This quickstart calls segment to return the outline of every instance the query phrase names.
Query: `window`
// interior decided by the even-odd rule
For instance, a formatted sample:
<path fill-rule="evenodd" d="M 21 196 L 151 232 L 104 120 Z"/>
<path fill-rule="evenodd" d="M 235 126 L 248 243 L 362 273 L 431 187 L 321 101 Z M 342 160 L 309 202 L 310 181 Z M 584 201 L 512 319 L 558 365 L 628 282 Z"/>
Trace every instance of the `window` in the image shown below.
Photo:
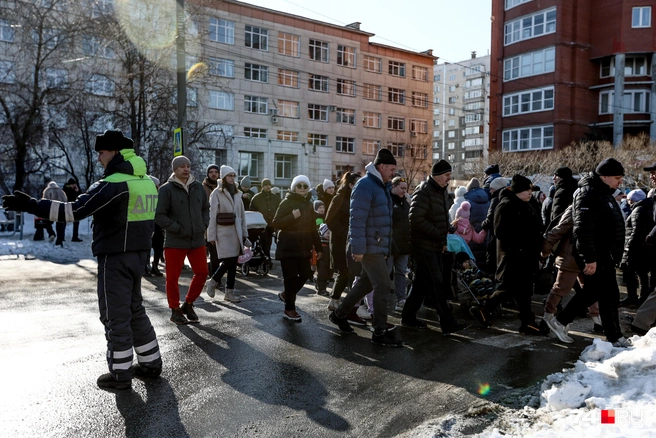
<path fill-rule="evenodd" d="M 92 112 L 88 112 L 84 115 L 89 125 L 89 130 L 92 132 L 101 133 L 107 130 L 115 128 L 114 125 L 111 114 L 98 113 Z"/>
<path fill-rule="evenodd" d="M 553 149 L 553 125 L 544 126 L 530 127 L 508 130 L 503 131 L 502 151 L 507 152 L 528 150 Z"/>
<path fill-rule="evenodd" d="M 337 116 L 337 123 L 355 125 L 355 109 L 336 108 Z"/>
<path fill-rule="evenodd" d="M 451 104 L 455 104 L 456 102 L 457 96 L 452 96 L 454 97 L 449 97 L 448 99 L 448 103 Z"/>
<path fill-rule="evenodd" d="M 552 72 L 555 70 L 555 47 L 549 48 L 527 53 L 504 60 L 504 81 L 509 81 L 514 79 Z"/>
<path fill-rule="evenodd" d="M 413 90 L 412 95 L 412 105 L 418 107 L 422 107 L 426 108 L 428 105 L 428 94 L 426 93 L 414 92 Z"/>
<path fill-rule="evenodd" d="M 288 155 L 275 154 L 274 157 L 275 172 L 274 177 L 277 179 L 291 179 L 294 177 L 293 166 L 293 162 L 294 156 Z"/>
<path fill-rule="evenodd" d="M 413 65 L 412 70 L 412 79 L 420 81 L 427 82 L 428 70 L 426 67 L 416 66 Z"/>
<path fill-rule="evenodd" d="M 434 76 L 434 82 L 438 82 L 441 81 L 441 75 L 439 74 L 435 75 Z"/>
<path fill-rule="evenodd" d="M 632 11 L 632 28 L 644 28 L 651 27 L 651 6 L 645 6 L 643 7 L 634 7 Z"/>
<path fill-rule="evenodd" d="M 450 74 L 448 80 L 451 81 L 455 81 L 456 79 L 456 75 L 454 74 Z"/>
<path fill-rule="evenodd" d="M 266 114 L 268 113 L 268 101 L 266 97 L 248 96 L 248 95 L 244 97 L 244 111 L 249 113 Z"/>
<path fill-rule="evenodd" d="M 398 157 L 403 157 L 403 153 L 405 148 L 405 143 L 388 142 L 387 147 L 391 152 L 393 156 Z"/>
<path fill-rule="evenodd" d="M 349 165 L 336 165 L 335 168 L 335 173 L 339 179 L 344 173 L 348 172 L 352 172 L 354 171 L 354 167 Z"/>
<path fill-rule="evenodd" d="M 234 34 L 235 24 L 234 22 L 210 17 L 209 20 L 209 39 L 212 41 L 228 44 L 234 44 Z"/>
<path fill-rule="evenodd" d="M 278 103 L 278 115 L 282 117 L 299 118 L 300 111 L 299 108 L 299 102 L 290 101 L 284 100 L 278 100 L 277 105 Z"/>
<path fill-rule="evenodd" d="M 10 42 L 14 42 L 15 36 L 15 32 L 13 28 L 7 20 L 0 19 L 0 41 Z"/>
<path fill-rule="evenodd" d="M 84 35 L 82 41 L 82 50 L 85 55 L 92 56 L 97 56 L 105 58 L 111 59 L 115 57 L 115 53 L 111 46 L 105 42 L 102 42 L 98 37 L 89 35 Z"/>
<path fill-rule="evenodd" d="M 448 114 L 451 115 L 455 115 L 455 108 L 449 108 L 448 110 Z"/>
<path fill-rule="evenodd" d="M 60 31 L 50 28 L 43 28 L 41 34 L 36 30 L 32 30 L 32 39 L 35 44 L 42 44 L 45 48 L 50 49 L 54 49 L 60 41 L 61 33 Z"/>
<path fill-rule="evenodd" d="M 267 83 L 268 81 L 268 67 L 256 64 L 245 63 L 244 73 L 245 75 L 245 79 L 255 81 Z"/>
<path fill-rule="evenodd" d="M 209 108 L 215 109 L 226 110 L 234 111 L 234 94 L 220 91 L 210 90 L 209 93 Z"/>
<path fill-rule="evenodd" d="M 337 94 L 355 97 L 356 93 L 355 92 L 355 81 L 343 79 L 337 79 Z"/>
<path fill-rule="evenodd" d="M 382 86 L 378 85 L 370 84 L 363 84 L 363 98 L 369 100 L 382 101 Z"/>
<path fill-rule="evenodd" d="M 369 155 L 373 155 L 377 154 L 377 153 L 380 148 L 380 141 L 376 140 L 372 140 L 366 139 L 364 140 L 363 141 L 363 154 Z"/>
<path fill-rule="evenodd" d="M 290 131 L 284 131 L 281 130 L 277 131 L 277 140 L 286 141 L 290 141 L 297 142 L 298 140 L 298 132 Z"/>
<path fill-rule="evenodd" d="M 555 32 L 556 28 L 556 9 L 554 8 L 545 11 L 541 11 L 535 14 L 523 17 L 509 22 L 505 24 L 505 30 L 504 45 L 512 44 L 524 40 Z"/>
<path fill-rule="evenodd" d="M 548 88 L 530 90 L 509 95 L 504 95 L 503 100 L 504 105 L 503 112 L 504 117 L 533 112 L 552 110 L 554 107 L 554 90 L 552 86 Z"/>
<path fill-rule="evenodd" d="M 428 132 L 428 127 L 427 122 L 426 120 L 412 119 L 411 120 L 411 124 L 410 131 L 414 133 L 418 133 L 425 134 Z"/>
<path fill-rule="evenodd" d="M 411 146 L 410 147 L 410 154 L 411 158 L 420 159 L 426 159 L 428 155 L 427 146 L 425 145 L 413 145 Z"/>
<path fill-rule="evenodd" d="M 483 139 L 479 137 L 480 138 L 465 139 L 463 143 L 463 147 L 479 146 L 483 145 Z"/>
<path fill-rule="evenodd" d="M 115 83 L 109 78 L 102 75 L 94 74 L 87 80 L 86 87 L 86 91 L 92 94 L 100 96 L 114 96 Z"/>
<path fill-rule="evenodd" d="M 483 91 L 481 90 L 476 90 L 472 91 L 469 91 L 465 92 L 464 97 L 465 100 L 476 98 L 481 98 L 483 95 Z"/>
<path fill-rule="evenodd" d="M 433 137 L 439 137 L 441 136 L 441 132 L 439 131 L 433 131 Z"/>
<path fill-rule="evenodd" d="M 291 70 L 282 69 L 278 69 L 278 85 L 288 87 L 299 88 L 299 72 Z"/>
<path fill-rule="evenodd" d="M 456 134 L 456 131 L 454 130 L 450 131 L 447 132 L 447 137 L 450 138 L 455 138 Z"/>
<path fill-rule="evenodd" d="M 524 3 L 531 1 L 532 0 L 505 0 L 505 9 L 507 10 Z"/>
<path fill-rule="evenodd" d="M 475 75 L 479 75 L 484 72 L 485 72 L 485 66 L 483 65 L 478 65 L 476 66 L 471 66 L 466 68 L 465 71 L 465 77 Z"/>
<path fill-rule="evenodd" d="M 315 146 L 328 146 L 328 135 L 308 133 L 308 144 Z"/>
<path fill-rule="evenodd" d="M 352 68 L 356 68 L 356 48 L 341 45 L 337 45 L 337 64 L 343 66 Z"/>
<path fill-rule="evenodd" d="M 0 83 L 12 84 L 16 82 L 16 76 L 14 66 L 14 62 L 10 61 L 6 61 L 0 60 Z"/>
<path fill-rule="evenodd" d="M 296 35 L 280 32 L 278 34 L 278 53 L 286 56 L 300 57 L 300 37 Z"/>
<path fill-rule="evenodd" d="M 245 25 L 245 46 L 248 47 L 264 51 L 268 51 L 268 31 L 269 30 L 249 25 Z"/>
<path fill-rule="evenodd" d="M 647 61 L 647 57 L 643 56 L 625 56 L 625 76 L 640 76 L 651 75 L 650 65 Z M 601 66 L 600 77 L 615 76 L 615 57 L 607 58 L 601 61 Z"/>
<path fill-rule="evenodd" d="M 382 62 L 381 58 L 373 57 L 368 55 L 364 55 L 364 67 L 365 71 L 373 72 L 377 73 L 381 73 L 382 69 Z"/>
<path fill-rule="evenodd" d="M 623 99 L 621 104 L 624 113 L 650 113 L 650 99 L 651 93 L 647 90 L 624 90 Z M 599 114 L 609 114 L 614 113 L 614 90 L 600 92 L 600 101 Z"/>
<path fill-rule="evenodd" d="M 455 127 L 455 121 L 456 123 L 455 119 L 449 119 L 448 122 L 448 126 L 451 127 Z"/>
<path fill-rule="evenodd" d="M 64 69 L 48 68 L 46 71 L 46 86 L 49 88 L 59 88 L 66 87 L 68 82 L 68 71 Z"/>
<path fill-rule="evenodd" d="M 215 58 L 209 58 L 209 74 L 211 75 L 225 77 L 234 78 L 234 61 L 225 59 Z"/>
<path fill-rule="evenodd" d="M 388 64 L 388 70 L 389 74 L 394 76 L 405 77 L 405 63 L 402 63 L 394 61 L 389 61 Z"/>
<path fill-rule="evenodd" d="M 404 104 L 405 104 L 405 90 L 398 89 L 394 88 L 389 88 L 388 91 L 388 101 L 393 103 Z"/>
<path fill-rule="evenodd" d="M 328 122 L 328 106 L 312 104 L 308 104 L 308 119 L 313 120 Z"/>
<path fill-rule="evenodd" d="M 465 123 L 480 122 L 481 120 L 481 114 L 471 114 L 465 116 Z"/>
<path fill-rule="evenodd" d="M 405 130 L 405 118 L 390 116 L 388 118 L 388 130 L 403 131 Z"/>
<path fill-rule="evenodd" d="M 455 92 L 457 87 L 457 85 L 450 85 L 449 88 L 449 92 Z"/>
<path fill-rule="evenodd" d="M 248 176 L 252 178 L 258 178 L 259 157 L 257 153 L 243 152 L 239 152 L 238 156 L 239 158 L 238 177 L 243 177 Z"/>
<path fill-rule="evenodd" d="M 257 128 L 244 127 L 244 135 L 245 137 L 266 139 L 267 137 L 267 129 Z"/>
<path fill-rule="evenodd" d="M 365 112 L 363 114 L 363 124 L 365 127 L 374 128 L 381 128 L 381 113 Z"/>
<path fill-rule="evenodd" d="M 309 41 L 309 56 L 311 60 L 313 60 L 327 63 L 329 60 L 329 46 L 328 42 L 311 39 Z"/>
<path fill-rule="evenodd" d="M 309 76 L 309 89 L 315 91 L 328 92 L 328 78 L 329 77 L 311 74 Z"/>
<path fill-rule="evenodd" d="M 191 107 L 197 107 L 197 89 L 188 87 L 186 89 L 186 106 Z M 175 105 L 177 104 L 177 90 L 175 90 L 171 99 L 172 104 Z"/>
<path fill-rule="evenodd" d="M 464 106 L 465 111 L 470 111 L 484 108 L 484 102 L 472 102 L 474 103 L 469 103 L 465 104 L 465 108 Z"/>
<path fill-rule="evenodd" d="M 350 137 L 342 137 L 338 136 L 336 139 L 336 152 L 352 153 L 356 152 L 355 151 L 355 139 Z"/>
<path fill-rule="evenodd" d="M 467 159 L 477 159 L 482 157 L 483 155 L 483 151 L 477 150 L 473 150 L 475 151 L 465 151 L 464 158 Z"/>
<path fill-rule="evenodd" d="M 436 126 L 440 126 L 440 120 L 438 119 L 434 119 L 433 121 L 433 125 Z"/>
<path fill-rule="evenodd" d="M 114 0 L 91 0 L 90 4 L 92 11 L 92 17 L 95 18 L 104 16 L 112 13 L 114 8 Z"/>
<path fill-rule="evenodd" d="M 472 135 L 481 134 L 481 126 L 473 126 L 475 127 L 471 127 L 465 128 L 465 135 Z"/>

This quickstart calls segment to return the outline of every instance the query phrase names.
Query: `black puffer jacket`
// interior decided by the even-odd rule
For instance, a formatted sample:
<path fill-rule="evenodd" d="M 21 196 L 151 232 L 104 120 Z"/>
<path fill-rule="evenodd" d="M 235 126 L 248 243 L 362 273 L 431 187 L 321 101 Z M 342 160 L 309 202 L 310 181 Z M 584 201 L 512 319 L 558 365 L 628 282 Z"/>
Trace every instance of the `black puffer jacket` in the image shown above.
<path fill-rule="evenodd" d="M 392 203 L 393 203 L 392 230 L 393 237 L 392 254 L 410 254 L 411 250 L 411 243 L 410 245 L 411 234 L 409 216 L 410 205 L 407 201 L 405 196 L 401 197 L 391 193 Z"/>
<path fill-rule="evenodd" d="M 634 268 L 639 268 L 646 267 L 653 263 L 654 252 L 654 247 L 646 245 L 645 239 L 655 225 L 653 216 L 654 210 L 654 198 L 650 198 L 639 201 L 632 206 L 632 211 L 625 223 L 625 230 L 626 238 L 622 263 L 627 263 Z"/>
<path fill-rule="evenodd" d="M 350 197 L 353 190 L 347 185 L 343 188 L 341 188 L 332 200 L 326 212 L 325 222 L 331 232 L 330 241 L 332 267 L 338 270 L 347 269 L 346 248 L 348 234 L 350 210 Z"/>
<path fill-rule="evenodd" d="M 296 193 L 289 192 L 279 205 L 272 223 L 273 227 L 279 230 L 275 259 L 280 260 L 294 258 L 311 258 L 313 246 L 317 253 L 322 253 L 322 247 L 319 234 L 316 228 L 316 214 L 310 201 L 310 194 L 304 197 Z M 292 211 L 296 209 L 300 210 L 300 217 L 294 218 Z"/>
<path fill-rule="evenodd" d="M 430 176 L 414 190 L 412 197 L 409 216 L 411 227 L 411 242 L 413 248 L 419 248 L 431 251 L 442 252 L 443 248 L 447 246 L 447 236 L 450 223 L 449 210 L 453 202 L 448 195 L 447 189 L 440 187 Z"/>
<path fill-rule="evenodd" d="M 579 189 L 576 193 L 573 200 L 573 217 L 574 223 L 573 238 L 579 262 L 584 264 L 596 262 L 598 266 L 611 267 L 620 263 L 623 252 L 625 235 L 624 219 L 619 206 L 612 195 L 614 190 L 604 183 L 595 172 L 583 177 L 579 183 Z"/>
<path fill-rule="evenodd" d="M 556 185 L 556 190 L 553 197 L 549 222 L 553 222 L 554 227 L 558 222 L 560 217 L 572 202 L 574 193 L 578 187 L 578 182 L 572 177 L 559 181 Z"/>

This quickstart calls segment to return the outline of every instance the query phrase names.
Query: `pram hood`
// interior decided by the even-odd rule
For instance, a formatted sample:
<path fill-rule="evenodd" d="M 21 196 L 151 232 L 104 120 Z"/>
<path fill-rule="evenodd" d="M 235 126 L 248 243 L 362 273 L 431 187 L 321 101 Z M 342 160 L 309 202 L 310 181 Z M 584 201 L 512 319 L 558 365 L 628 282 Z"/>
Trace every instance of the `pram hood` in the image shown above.
<path fill-rule="evenodd" d="M 246 211 L 245 214 L 246 221 L 246 225 L 247 229 L 264 229 L 267 227 L 267 223 L 262 214 L 262 213 L 255 211 Z"/>

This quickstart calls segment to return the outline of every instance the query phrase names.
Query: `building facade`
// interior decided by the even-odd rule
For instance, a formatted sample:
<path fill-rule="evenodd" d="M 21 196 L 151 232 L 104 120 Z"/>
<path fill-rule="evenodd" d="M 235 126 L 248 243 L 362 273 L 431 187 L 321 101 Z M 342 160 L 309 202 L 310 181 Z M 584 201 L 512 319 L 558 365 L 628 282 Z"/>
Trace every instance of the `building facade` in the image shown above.
<path fill-rule="evenodd" d="M 477 57 L 474 51 L 470 59 L 454 63 L 442 63 L 434 66 L 433 133 L 433 159 L 444 158 L 452 164 L 453 170 L 452 177 L 457 180 L 463 180 L 473 176 L 473 164 L 478 162 L 487 155 L 488 147 L 489 97 L 490 83 L 489 78 L 490 56 Z"/>
<path fill-rule="evenodd" d="M 654 67 L 656 47 L 656 33 L 653 26 L 653 1 L 635 0 L 582 0 L 574 2 L 559 0 L 493 0 L 490 132 L 490 150 L 513 152 L 559 149 L 581 139 L 607 139 L 619 145 L 625 135 L 647 134 L 656 139 L 654 123 L 655 109 Z M 614 95 L 623 95 L 622 99 L 614 99 Z"/>

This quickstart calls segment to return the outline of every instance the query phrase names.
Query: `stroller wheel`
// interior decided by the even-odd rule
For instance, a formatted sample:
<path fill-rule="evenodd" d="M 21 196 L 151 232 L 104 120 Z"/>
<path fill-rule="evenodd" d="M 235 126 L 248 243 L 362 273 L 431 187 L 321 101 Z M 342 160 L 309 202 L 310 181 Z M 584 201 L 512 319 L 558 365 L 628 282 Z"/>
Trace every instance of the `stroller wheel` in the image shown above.
<path fill-rule="evenodd" d="M 245 264 L 243 264 L 241 268 L 242 274 L 242 275 L 247 276 L 249 274 L 250 270 L 249 266 L 246 262 Z"/>

